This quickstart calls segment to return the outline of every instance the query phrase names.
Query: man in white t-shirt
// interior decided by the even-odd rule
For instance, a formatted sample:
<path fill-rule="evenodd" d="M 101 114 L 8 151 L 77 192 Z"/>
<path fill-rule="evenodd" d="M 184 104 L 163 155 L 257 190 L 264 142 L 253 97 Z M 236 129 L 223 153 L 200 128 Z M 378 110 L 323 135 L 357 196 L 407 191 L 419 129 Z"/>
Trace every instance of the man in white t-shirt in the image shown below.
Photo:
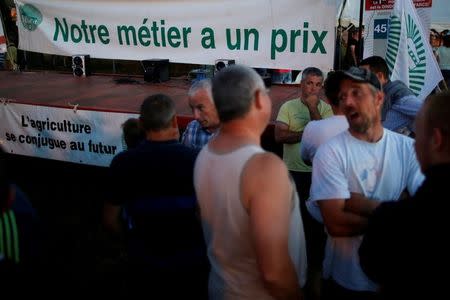
<path fill-rule="evenodd" d="M 359 264 L 358 249 L 367 224 L 367 218 L 380 202 L 399 199 L 405 189 L 413 195 L 424 179 L 421 172 L 414 152 L 413 139 L 383 128 L 381 121 L 381 108 L 383 104 L 383 94 L 380 83 L 375 74 L 365 69 L 353 67 L 346 71 L 337 72 L 340 77 L 339 106 L 343 111 L 349 123 L 349 129 L 339 134 L 321 146 L 314 157 L 310 203 L 307 205 L 318 204 L 328 236 L 323 267 L 324 287 L 322 295 L 324 299 L 375 299 L 378 286 L 366 277 Z"/>
<path fill-rule="evenodd" d="M 334 136 L 348 128 L 348 122 L 339 107 L 338 95 L 339 89 L 340 77 L 336 72 L 328 75 L 324 83 L 325 94 L 333 112 L 333 116 L 323 119 L 310 121 L 306 126 L 303 132 L 302 141 L 300 144 L 300 155 L 306 165 L 311 165 L 314 156 L 319 146 Z M 310 231 L 311 233 L 308 242 L 308 248 L 312 250 L 308 252 L 308 258 L 309 262 L 308 267 L 309 274 L 308 281 L 312 287 L 312 292 L 316 298 L 320 298 L 320 291 L 322 264 L 324 256 L 324 252 L 326 236 L 320 215 L 320 211 L 316 204 L 313 209 L 306 207 L 309 213 L 315 220 L 309 219 Z M 301 180 L 300 184 L 304 184 Z"/>

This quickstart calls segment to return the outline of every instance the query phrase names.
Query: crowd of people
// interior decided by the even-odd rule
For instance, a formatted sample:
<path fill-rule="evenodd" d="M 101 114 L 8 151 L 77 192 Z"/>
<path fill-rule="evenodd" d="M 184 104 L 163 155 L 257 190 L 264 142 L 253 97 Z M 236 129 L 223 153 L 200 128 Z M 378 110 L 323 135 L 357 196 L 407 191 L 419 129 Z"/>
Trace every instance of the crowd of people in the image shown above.
<path fill-rule="evenodd" d="M 122 127 L 127 149 L 114 157 L 109 168 L 108 190 L 103 209 L 103 225 L 106 230 L 124 236 L 128 260 L 126 281 L 131 295 L 137 297 L 148 292 L 168 299 L 185 297 L 199 299 L 392 299 L 417 295 L 427 298 L 444 293 L 444 285 L 437 272 L 445 260 L 447 248 L 443 241 L 445 202 L 440 201 L 450 168 L 450 92 L 435 93 L 424 100 L 418 99 L 402 81 L 390 81 L 387 64 L 383 58 L 375 56 L 360 61 L 358 66 L 329 73 L 326 78 L 320 69 L 311 66 L 302 71 L 299 98 L 287 101 L 280 107 L 275 123 L 274 140 L 283 145 L 283 158 L 261 148 L 261 137 L 270 121 L 272 106 L 270 95 L 260 75 L 253 69 L 243 65 L 234 65 L 223 69 L 212 78 L 194 82 L 187 95 L 193 118 L 181 135 L 173 100 L 165 94 L 150 95 L 142 102 L 139 117 L 127 120 Z M 8 180 L 6 168 L 2 163 L 0 170 L 0 273 L 2 277 L 29 272 L 33 265 L 36 214 L 24 194 Z"/>
<path fill-rule="evenodd" d="M 446 118 L 450 117 L 450 96 L 448 92 L 431 95 L 423 103 L 409 92 L 404 84 L 389 81 L 384 59 L 371 56 L 361 62 L 361 66 L 331 73 L 326 79 L 318 68 L 306 68 L 302 75 L 300 97 L 286 102 L 280 109 L 275 126 L 275 140 L 284 144 L 283 159 L 261 148 L 260 138 L 270 120 L 271 102 L 263 81 L 255 70 L 241 65 L 228 66 L 213 78 L 194 83 L 188 95 L 194 118 L 180 138 L 173 101 L 166 95 L 152 95 L 143 102 L 138 123 L 141 141 L 115 157 L 111 165 L 111 197 L 105 202 L 104 225 L 111 230 L 127 232 L 132 271 L 146 276 L 132 279 L 135 291 L 149 288 L 170 298 L 188 295 L 200 299 L 392 299 L 401 295 L 422 295 L 427 298 L 442 291 L 443 285 L 434 285 L 438 280 L 415 276 L 416 268 L 421 274 L 437 272 L 445 248 L 437 237 L 443 228 L 441 212 L 432 214 L 427 201 L 436 201 L 450 164 L 450 132 Z M 142 174 L 151 171 L 160 174 L 159 180 L 150 182 Z M 421 233 L 422 242 L 417 242 L 416 236 Z M 326 97 L 320 100 L 322 88 Z"/>

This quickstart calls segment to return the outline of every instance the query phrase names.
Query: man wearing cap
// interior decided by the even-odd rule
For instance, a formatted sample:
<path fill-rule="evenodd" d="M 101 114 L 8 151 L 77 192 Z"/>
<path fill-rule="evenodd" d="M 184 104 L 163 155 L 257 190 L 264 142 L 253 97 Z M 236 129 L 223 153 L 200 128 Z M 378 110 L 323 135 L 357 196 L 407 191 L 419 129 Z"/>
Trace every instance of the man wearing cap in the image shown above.
<path fill-rule="evenodd" d="M 307 205 L 318 204 L 327 232 L 327 242 L 323 267 L 324 288 L 323 299 L 375 299 L 378 286 L 365 275 L 360 266 L 358 256 L 358 249 L 367 224 L 368 217 L 380 202 L 399 199 L 405 189 L 413 195 L 424 179 L 421 172 L 414 152 L 412 139 L 383 128 L 381 121 L 381 108 L 383 104 L 383 94 L 380 83 L 375 74 L 365 69 L 353 67 L 346 71 L 339 71 L 340 80 L 339 105 L 346 117 L 349 124 L 349 129 L 339 134 L 321 146 L 314 157 L 310 203 Z"/>

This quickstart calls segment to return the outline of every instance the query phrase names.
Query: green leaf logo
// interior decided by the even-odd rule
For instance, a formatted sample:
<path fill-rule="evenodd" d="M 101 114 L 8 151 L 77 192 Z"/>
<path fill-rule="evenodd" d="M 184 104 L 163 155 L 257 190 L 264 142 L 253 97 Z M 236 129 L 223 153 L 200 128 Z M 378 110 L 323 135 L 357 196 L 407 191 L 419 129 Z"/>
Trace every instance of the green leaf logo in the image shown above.
<path fill-rule="evenodd" d="M 426 54 L 424 46 L 424 43 L 417 25 L 412 16 L 408 14 L 406 20 L 406 37 L 408 57 L 409 88 L 417 95 L 419 95 L 425 83 L 426 65 Z M 400 17 L 392 14 L 390 22 L 391 22 L 390 29 L 388 36 L 388 41 L 386 55 L 386 60 L 390 71 L 392 74 L 399 52 L 399 46 L 402 29 L 402 25 Z"/>
<path fill-rule="evenodd" d="M 386 61 L 388 65 L 390 72 L 392 72 L 393 68 L 394 68 L 397 57 L 399 50 L 399 45 L 401 33 L 401 22 L 399 17 L 395 15 L 392 15 L 391 18 L 390 23 L 390 27 L 388 35 L 388 39 L 386 57 Z"/>
<path fill-rule="evenodd" d="M 41 13 L 35 6 L 28 4 L 27 4 L 19 6 L 19 10 L 21 22 L 24 27 L 30 31 L 34 31 L 41 23 L 43 18 Z"/>
<path fill-rule="evenodd" d="M 412 17 L 408 14 L 407 21 L 407 41 L 408 45 L 409 65 L 409 87 L 416 95 L 420 94 L 425 82 L 426 66 L 426 54 L 422 37 L 418 28 Z"/>

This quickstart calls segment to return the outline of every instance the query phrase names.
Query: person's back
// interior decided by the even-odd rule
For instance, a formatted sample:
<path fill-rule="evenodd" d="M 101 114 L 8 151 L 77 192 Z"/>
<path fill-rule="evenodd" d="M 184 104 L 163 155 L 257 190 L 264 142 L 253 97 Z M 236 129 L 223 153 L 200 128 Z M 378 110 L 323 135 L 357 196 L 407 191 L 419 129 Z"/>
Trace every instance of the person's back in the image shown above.
<path fill-rule="evenodd" d="M 168 289 L 176 277 L 178 288 L 167 290 L 167 296 L 184 294 L 193 297 L 202 297 L 206 290 L 207 259 L 200 222 L 196 213 L 196 202 L 193 184 L 193 168 L 198 152 L 178 142 L 179 135 L 175 112 L 175 105 L 171 99 L 163 95 L 154 95 L 147 98 L 141 106 L 140 121 L 147 137 L 134 148 L 120 153 L 114 157 L 110 167 L 111 181 L 111 195 L 105 207 L 106 224 L 118 222 L 121 207 L 125 208 L 128 218 L 127 231 L 129 259 L 136 277 L 132 277 L 137 291 L 145 290 L 145 280 L 150 283 L 154 292 Z"/>
<path fill-rule="evenodd" d="M 325 94 L 331 107 L 334 115 L 326 119 L 310 121 L 306 126 L 303 133 L 301 146 L 300 147 L 300 154 L 303 160 L 311 165 L 315 154 L 320 145 L 321 145 L 337 134 L 342 132 L 348 128 L 348 123 L 343 113 L 339 108 L 339 101 L 338 97 L 339 87 L 339 79 L 336 73 L 330 73 L 324 83 Z"/>
<path fill-rule="evenodd" d="M 236 188 L 240 185 L 241 177 L 246 164 L 253 155 L 265 152 L 260 146 L 249 145 L 227 153 L 217 153 L 206 146 L 199 156 L 199 161 L 196 166 L 195 178 L 203 178 L 198 184 L 197 192 L 200 202 L 203 222 L 209 224 L 210 228 L 205 226 L 205 238 L 208 245 L 208 254 L 211 264 L 210 282 L 213 286 L 209 289 L 216 291 L 212 293 L 213 299 L 220 298 L 219 291 L 232 298 L 265 299 L 271 299 L 265 289 L 264 284 L 260 277 L 260 271 L 258 267 L 257 257 L 251 238 L 251 229 L 248 225 L 250 219 L 247 211 L 240 200 L 240 189 Z M 301 270 L 306 270 L 306 262 L 301 259 L 305 256 L 305 252 L 299 254 L 298 250 L 301 246 L 304 252 L 304 236 L 300 230 L 303 226 L 299 213 L 298 201 L 294 201 L 295 205 L 292 212 L 294 216 L 291 222 L 291 229 L 289 233 L 291 244 L 291 256 L 296 267 Z"/>
<path fill-rule="evenodd" d="M 450 175 L 450 145 L 449 141 L 450 93 L 433 95 L 426 101 L 417 118 L 416 152 L 418 160 L 426 178 L 414 196 L 400 201 L 383 203 L 377 208 L 369 219 L 369 223 L 359 251 L 360 260 L 362 268 L 369 278 L 380 284 L 383 299 L 415 298 L 432 299 L 441 297 L 446 291 L 444 280 L 445 276 L 439 275 L 442 267 L 448 259 L 449 248 L 443 238 L 447 232 L 446 220 L 448 206 L 442 197 L 448 193 L 446 186 Z"/>
<path fill-rule="evenodd" d="M 211 268 L 209 286 L 209 299 L 297 299 L 301 296 L 300 288 L 306 281 L 306 256 L 303 229 L 295 188 L 281 159 L 274 154 L 265 152 L 260 145 L 260 137 L 270 118 L 271 104 L 260 76 L 253 70 L 243 66 L 236 65 L 220 71 L 213 81 L 213 93 L 222 126 L 217 136 L 204 147 L 197 158 L 194 174 L 194 182 L 199 204 Z M 269 173 L 275 177 L 269 180 Z"/>

